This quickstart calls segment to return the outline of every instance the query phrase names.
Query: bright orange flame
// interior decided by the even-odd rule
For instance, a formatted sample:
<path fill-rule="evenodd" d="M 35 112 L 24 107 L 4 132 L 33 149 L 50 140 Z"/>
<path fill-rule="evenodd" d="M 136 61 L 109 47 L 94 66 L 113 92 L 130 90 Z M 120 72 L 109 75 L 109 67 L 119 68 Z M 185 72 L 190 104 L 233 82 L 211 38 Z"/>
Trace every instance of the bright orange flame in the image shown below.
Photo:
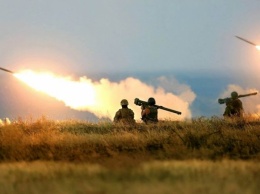
<path fill-rule="evenodd" d="M 75 109 L 83 109 L 87 107 L 91 107 L 95 106 L 96 102 L 95 97 L 95 90 L 93 85 L 89 82 L 84 81 L 84 82 L 73 81 L 68 77 L 66 78 L 58 77 L 50 73 L 36 73 L 30 70 L 28 70 L 21 72 L 13 75 L 33 88 L 37 90 L 45 93 L 63 102 L 68 106 Z"/>
<path fill-rule="evenodd" d="M 259 51 L 260 50 L 260 46 L 257 45 L 256 47 Z"/>

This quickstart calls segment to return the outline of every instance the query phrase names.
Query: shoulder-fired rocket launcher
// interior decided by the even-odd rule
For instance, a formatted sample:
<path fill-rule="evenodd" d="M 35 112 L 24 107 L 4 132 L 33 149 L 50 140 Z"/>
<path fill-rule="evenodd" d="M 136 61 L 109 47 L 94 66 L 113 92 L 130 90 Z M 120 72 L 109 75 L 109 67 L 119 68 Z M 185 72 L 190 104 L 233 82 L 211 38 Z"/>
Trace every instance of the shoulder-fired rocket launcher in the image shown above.
<path fill-rule="evenodd" d="M 181 112 L 171 109 L 161 106 L 157 105 L 152 105 L 158 109 L 160 109 L 174 113 L 179 114 L 177 115 L 181 115 Z M 135 104 L 139 106 L 148 106 L 148 102 L 140 100 L 141 99 L 135 98 L 134 103 Z"/>
<path fill-rule="evenodd" d="M 232 98 L 227 98 L 221 99 L 222 98 L 218 99 L 218 103 L 220 104 L 224 104 L 229 102 Z M 256 95 L 258 93 L 256 92 L 252 93 L 242 95 L 238 95 L 238 98 L 252 96 L 252 95 Z"/>

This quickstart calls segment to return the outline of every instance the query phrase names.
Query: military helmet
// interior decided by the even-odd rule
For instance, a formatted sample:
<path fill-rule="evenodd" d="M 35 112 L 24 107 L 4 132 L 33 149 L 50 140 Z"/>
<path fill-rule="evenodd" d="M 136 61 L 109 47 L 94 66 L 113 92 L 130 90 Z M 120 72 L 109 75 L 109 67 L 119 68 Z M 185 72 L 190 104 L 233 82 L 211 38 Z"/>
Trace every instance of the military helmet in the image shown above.
<path fill-rule="evenodd" d="M 156 103 L 155 99 L 152 97 L 151 96 L 148 100 L 148 105 L 155 105 Z"/>
<path fill-rule="evenodd" d="M 238 97 L 238 93 L 236 91 L 232 91 L 234 92 L 231 92 L 231 97 L 233 98 L 237 98 Z"/>
<path fill-rule="evenodd" d="M 128 101 L 126 99 L 122 99 L 121 101 L 121 105 L 128 105 Z"/>

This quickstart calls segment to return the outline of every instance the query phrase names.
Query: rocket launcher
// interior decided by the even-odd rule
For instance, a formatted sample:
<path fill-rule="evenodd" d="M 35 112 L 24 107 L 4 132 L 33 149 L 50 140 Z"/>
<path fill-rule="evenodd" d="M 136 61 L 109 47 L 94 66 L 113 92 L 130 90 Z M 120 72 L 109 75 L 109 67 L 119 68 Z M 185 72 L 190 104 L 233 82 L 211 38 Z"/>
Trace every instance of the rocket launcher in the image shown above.
<path fill-rule="evenodd" d="M 229 102 L 229 100 L 230 102 L 232 98 L 225 98 L 221 99 L 222 98 L 218 99 L 218 103 L 220 104 L 224 104 Z M 252 93 L 242 95 L 238 95 L 238 98 L 246 97 L 250 96 L 255 95 L 258 93 L 256 92 Z"/>
<path fill-rule="evenodd" d="M 161 106 L 157 105 L 152 105 L 158 109 L 160 109 L 171 112 L 176 114 L 181 115 L 181 112 L 171 109 Z M 135 98 L 134 103 L 135 104 L 139 106 L 145 106 L 143 107 L 148 106 L 148 102 L 140 100 L 141 99 Z"/>

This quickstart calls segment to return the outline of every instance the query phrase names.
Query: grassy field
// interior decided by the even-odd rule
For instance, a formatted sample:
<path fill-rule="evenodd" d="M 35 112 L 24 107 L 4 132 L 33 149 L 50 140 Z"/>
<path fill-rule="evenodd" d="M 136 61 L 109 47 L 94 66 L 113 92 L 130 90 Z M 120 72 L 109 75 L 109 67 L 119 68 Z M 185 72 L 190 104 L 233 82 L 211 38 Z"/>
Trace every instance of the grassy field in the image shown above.
<path fill-rule="evenodd" d="M 256 120 L 229 121 L 218 118 L 200 118 L 187 121 L 163 121 L 155 125 L 147 125 L 139 123 L 133 126 L 115 125 L 111 122 L 91 123 L 75 120 L 55 121 L 43 117 L 38 119 L 18 119 L 10 125 L 0 127 L 0 193 L 106 193 L 223 193 L 259 193 L 260 185 L 260 122 Z"/>

